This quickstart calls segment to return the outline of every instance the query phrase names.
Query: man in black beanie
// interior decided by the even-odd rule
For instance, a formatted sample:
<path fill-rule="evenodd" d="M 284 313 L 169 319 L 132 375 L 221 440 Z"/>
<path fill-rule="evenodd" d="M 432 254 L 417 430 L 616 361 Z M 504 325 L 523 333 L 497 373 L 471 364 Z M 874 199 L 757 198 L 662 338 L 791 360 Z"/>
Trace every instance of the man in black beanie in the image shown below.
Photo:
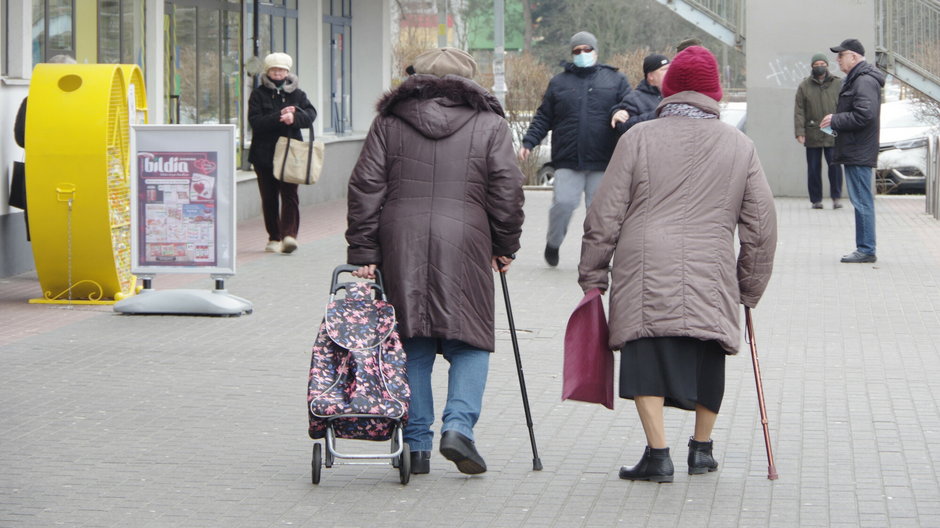
<path fill-rule="evenodd" d="M 643 62 L 644 79 L 613 109 L 611 124 L 616 130 L 619 136 L 636 124 L 656 117 L 655 111 L 662 98 L 660 87 L 668 69 L 670 61 L 666 56 L 654 53 L 647 56 Z"/>
<path fill-rule="evenodd" d="M 821 131 L 819 124 L 823 117 L 834 112 L 836 108 L 843 79 L 834 76 L 828 71 L 829 62 L 827 57 L 820 52 L 811 57 L 811 74 L 800 83 L 795 96 L 794 115 L 795 138 L 806 150 L 808 192 L 813 209 L 823 209 L 823 192 L 821 172 L 823 157 L 827 163 L 831 198 L 835 209 L 841 208 L 841 194 L 843 174 L 842 166 L 833 160 L 834 136 Z"/>
<path fill-rule="evenodd" d="M 614 67 L 597 62 L 597 39 L 591 33 L 583 31 L 572 36 L 570 44 L 572 62 L 562 61 L 564 71 L 552 77 L 542 101 L 523 139 L 518 156 L 525 161 L 533 148 L 541 143 L 548 133 L 552 132 L 552 163 L 556 170 L 553 187 L 553 201 L 550 212 L 548 233 L 544 257 L 549 266 L 557 266 L 559 259 L 559 248 L 564 239 L 572 215 L 584 194 L 585 207 L 589 207 L 595 191 L 599 185 L 617 142 L 618 137 L 609 125 L 611 109 L 632 90 L 626 77 Z"/>

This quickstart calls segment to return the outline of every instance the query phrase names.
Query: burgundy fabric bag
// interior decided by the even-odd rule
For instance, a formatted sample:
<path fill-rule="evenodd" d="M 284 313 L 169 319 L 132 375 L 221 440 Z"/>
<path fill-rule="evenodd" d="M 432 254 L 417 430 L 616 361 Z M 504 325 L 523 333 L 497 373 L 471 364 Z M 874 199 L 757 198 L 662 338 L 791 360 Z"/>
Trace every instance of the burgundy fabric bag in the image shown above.
<path fill-rule="evenodd" d="M 562 398 L 601 404 L 610 409 L 614 409 L 613 388 L 613 354 L 608 345 L 609 332 L 600 289 L 595 288 L 588 291 L 569 318 L 564 341 L 563 391 Z"/>

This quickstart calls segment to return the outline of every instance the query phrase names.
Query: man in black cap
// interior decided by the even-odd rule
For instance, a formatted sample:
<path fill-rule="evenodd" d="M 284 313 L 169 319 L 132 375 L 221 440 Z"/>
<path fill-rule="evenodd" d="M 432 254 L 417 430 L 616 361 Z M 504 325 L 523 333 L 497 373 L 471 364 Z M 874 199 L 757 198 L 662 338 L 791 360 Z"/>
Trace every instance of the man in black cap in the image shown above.
<path fill-rule="evenodd" d="M 872 263 L 876 261 L 876 243 L 873 181 L 873 168 L 877 166 L 879 147 L 880 115 L 880 91 L 885 82 L 885 75 L 864 59 L 864 46 L 856 39 L 846 39 L 840 45 L 830 48 L 837 56 L 839 67 L 847 76 L 842 85 L 835 113 L 827 115 L 820 121 L 819 126 L 825 132 L 830 130 L 835 133 L 834 162 L 844 164 L 846 185 L 850 200 L 855 210 L 856 238 L 856 250 L 840 259 L 844 263 Z"/>
<path fill-rule="evenodd" d="M 582 31 L 571 37 L 570 44 L 572 62 L 562 61 L 564 71 L 552 77 L 542 101 L 523 139 L 518 155 L 524 161 L 538 144 L 552 131 L 552 162 L 556 170 L 553 187 L 553 201 L 550 211 L 547 240 L 544 256 L 550 267 L 559 263 L 559 248 L 563 241 L 572 215 L 583 193 L 586 207 L 589 207 L 594 194 L 600 183 L 617 142 L 618 136 L 609 124 L 612 109 L 632 90 L 626 77 L 611 66 L 597 62 L 597 40 L 591 33 Z"/>
<path fill-rule="evenodd" d="M 666 56 L 654 53 L 647 56 L 643 62 L 643 68 L 644 78 L 613 110 L 611 126 L 616 128 L 618 135 L 621 135 L 637 123 L 656 118 L 655 110 L 662 99 L 660 87 L 668 69 L 670 61 Z"/>

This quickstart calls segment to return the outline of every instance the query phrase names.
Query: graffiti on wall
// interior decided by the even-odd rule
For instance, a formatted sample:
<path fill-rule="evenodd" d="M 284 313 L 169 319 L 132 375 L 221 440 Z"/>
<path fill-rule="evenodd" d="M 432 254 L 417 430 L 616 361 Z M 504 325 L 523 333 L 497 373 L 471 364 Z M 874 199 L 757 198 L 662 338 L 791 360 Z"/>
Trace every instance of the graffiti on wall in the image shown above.
<path fill-rule="evenodd" d="M 765 76 L 766 81 L 772 86 L 791 88 L 796 88 L 802 80 L 810 74 L 810 64 L 805 60 L 796 59 L 792 57 L 778 57 L 768 62 L 768 71 Z"/>

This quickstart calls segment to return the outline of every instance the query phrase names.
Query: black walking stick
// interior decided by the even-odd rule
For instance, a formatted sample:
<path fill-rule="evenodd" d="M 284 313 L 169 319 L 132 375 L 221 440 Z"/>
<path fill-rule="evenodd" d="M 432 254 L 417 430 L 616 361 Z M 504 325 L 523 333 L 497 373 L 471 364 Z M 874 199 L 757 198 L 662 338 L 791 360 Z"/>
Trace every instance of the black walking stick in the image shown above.
<path fill-rule="evenodd" d="M 768 461 L 768 480 L 776 480 L 778 476 L 774 463 L 764 396 L 760 372 L 758 355 L 756 345 L 756 339 L 754 333 L 752 320 L 749 307 L 745 306 L 746 332 L 746 340 L 750 345 L 755 378 L 759 402 L 759 407 Z"/>
<path fill-rule="evenodd" d="M 533 425 L 524 377 L 520 353 L 509 295 L 505 272 L 501 271 L 499 273 L 503 290 L 512 342 L 524 408 L 533 455 L 533 470 L 538 471 L 543 469 L 538 453 L 534 434 Z"/>

